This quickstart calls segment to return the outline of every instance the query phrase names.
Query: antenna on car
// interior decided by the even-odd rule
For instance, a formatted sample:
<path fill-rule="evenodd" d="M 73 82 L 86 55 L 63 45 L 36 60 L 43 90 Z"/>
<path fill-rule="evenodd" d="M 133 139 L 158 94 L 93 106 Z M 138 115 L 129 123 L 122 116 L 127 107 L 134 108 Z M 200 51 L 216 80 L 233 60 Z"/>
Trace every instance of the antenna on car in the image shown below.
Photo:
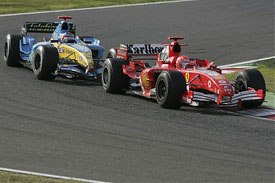
<path fill-rule="evenodd" d="M 182 37 L 168 37 L 168 40 L 174 40 L 175 41 L 185 39 Z"/>
<path fill-rule="evenodd" d="M 185 38 L 181 37 L 173 36 L 175 37 L 168 37 L 168 40 L 172 40 L 177 41 L 178 40 L 182 40 Z M 188 44 L 178 44 L 181 46 L 188 46 Z M 165 44 L 163 45 L 167 45 L 167 46 L 171 44 Z"/>
<path fill-rule="evenodd" d="M 67 19 L 72 19 L 72 16 L 58 16 L 58 19 L 63 19 L 64 21 L 65 23 Z"/>

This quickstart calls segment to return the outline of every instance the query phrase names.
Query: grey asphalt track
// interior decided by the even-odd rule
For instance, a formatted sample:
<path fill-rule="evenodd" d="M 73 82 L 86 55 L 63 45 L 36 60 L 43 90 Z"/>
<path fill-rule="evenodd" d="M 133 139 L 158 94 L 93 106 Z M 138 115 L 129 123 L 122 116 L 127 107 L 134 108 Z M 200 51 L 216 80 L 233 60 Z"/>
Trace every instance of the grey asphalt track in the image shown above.
<path fill-rule="evenodd" d="M 0 52 L 0 167 L 104 181 L 117 182 L 161 182 L 258 183 L 274 183 L 274 121 L 255 119 L 223 112 L 214 108 L 197 108 L 184 106 L 179 110 L 161 109 L 156 102 L 129 94 L 123 95 L 112 95 L 104 93 L 101 86 L 91 82 L 67 80 L 59 77 L 53 82 L 38 81 L 30 70 L 23 68 L 12 68 L 5 65 L 2 52 Z M 183 35 L 190 46 L 185 48 L 185 53 L 190 56 L 209 59 L 220 65 L 260 58 L 274 55 L 274 0 L 200 0 L 195 2 L 191 2 L 107 9 L 6 17 L 0 17 L 0 40 L 4 40 L 6 33 L 20 33 L 20 27 L 24 21 L 56 21 L 57 15 L 72 15 L 77 25 L 77 34 L 82 35 L 92 35 L 102 40 L 102 44 L 108 49 L 123 43 L 165 43 L 168 36 Z M 0 44 L 1 51 L 4 44 Z"/>

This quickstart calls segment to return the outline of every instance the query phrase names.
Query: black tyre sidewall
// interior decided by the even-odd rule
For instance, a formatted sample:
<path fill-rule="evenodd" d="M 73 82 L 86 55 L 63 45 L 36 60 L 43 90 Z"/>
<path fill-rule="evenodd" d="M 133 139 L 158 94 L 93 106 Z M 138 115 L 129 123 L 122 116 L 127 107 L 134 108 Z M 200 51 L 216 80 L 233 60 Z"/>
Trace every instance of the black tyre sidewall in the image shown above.
<path fill-rule="evenodd" d="M 53 80 L 55 77 L 56 76 L 52 73 L 57 69 L 57 65 L 59 58 L 59 56 L 57 51 L 55 47 L 47 46 L 39 46 L 35 51 L 33 67 L 33 71 L 36 77 L 40 80 Z M 36 66 L 36 57 L 40 57 L 40 65 L 37 69 Z"/>
<path fill-rule="evenodd" d="M 112 82 L 111 78 L 114 77 L 110 75 L 112 75 L 112 66 L 110 60 L 107 59 L 106 61 L 105 59 L 102 70 L 102 75 L 101 77 L 102 81 L 102 85 L 105 91 L 109 93 L 113 92 L 112 91 Z M 107 81 L 105 81 L 105 76 L 106 78 L 105 74 L 107 74 Z"/>
<path fill-rule="evenodd" d="M 160 74 L 157 80 L 156 85 L 156 96 L 158 104 L 162 106 L 165 106 L 165 103 L 168 95 L 169 89 L 170 84 L 169 83 L 168 77 L 166 72 L 164 72 Z M 163 82 L 164 82 L 166 88 L 166 92 L 163 98 L 159 97 L 160 83 Z"/>
<path fill-rule="evenodd" d="M 266 88 L 265 81 L 261 73 L 256 69 L 248 69 L 250 70 L 246 70 L 239 72 L 236 78 L 236 80 L 242 81 L 245 87 L 245 90 L 248 90 L 248 87 L 254 88 L 256 90 L 262 89 L 265 95 L 266 91 Z M 249 107 L 247 108 L 260 106 L 263 102 L 263 100 L 255 100 L 251 101 L 242 101 L 243 107 Z"/>
<path fill-rule="evenodd" d="M 182 94 L 186 91 L 186 83 L 182 73 L 175 71 L 163 71 L 159 76 L 157 79 L 156 86 L 156 97 L 158 104 L 165 108 L 175 109 L 180 108 L 181 104 L 181 98 Z M 166 91 L 165 89 L 166 92 L 163 98 L 159 97 L 160 87 L 159 89 L 161 81 L 165 83 Z"/>
<path fill-rule="evenodd" d="M 123 93 L 126 88 L 128 87 L 129 82 L 129 78 L 126 74 L 125 76 L 122 69 L 123 62 L 122 64 L 123 60 L 121 59 L 117 59 L 109 58 L 104 61 L 103 68 L 102 77 L 101 75 L 102 81 L 102 85 L 105 91 L 109 93 Z M 107 71 L 108 73 L 108 80 L 106 83 L 105 79 L 105 75 Z"/>
<path fill-rule="evenodd" d="M 20 41 L 22 38 L 22 36 L 20 35 L 16 35 L 8 34 L 6 37 L 4 48 L 4 59 L 7 65 L 11 67 L 17 67 L 22 65 L 18 62 L 21 60 L 20 55 L 19 44 L 20 46 Z"/>

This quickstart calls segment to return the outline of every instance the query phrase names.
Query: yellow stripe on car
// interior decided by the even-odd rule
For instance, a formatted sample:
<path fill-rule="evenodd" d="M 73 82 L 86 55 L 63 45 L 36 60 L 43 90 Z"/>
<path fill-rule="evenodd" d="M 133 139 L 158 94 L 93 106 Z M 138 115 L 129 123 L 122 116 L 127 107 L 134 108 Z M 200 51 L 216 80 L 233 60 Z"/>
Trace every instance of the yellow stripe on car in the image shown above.
<path fill-rule="evenodd" d="M 57 48 L 59 55 L 60 58 L 76 60 L 78 64 L 79 64 L 86 68 L 92 68 L 94 64 L 93 61 L 92 57 L 92 53 L 89 49 L 90 52 L 82 52 L 68 45 L 63 44 L 53 43 L 53 46 Z"/>

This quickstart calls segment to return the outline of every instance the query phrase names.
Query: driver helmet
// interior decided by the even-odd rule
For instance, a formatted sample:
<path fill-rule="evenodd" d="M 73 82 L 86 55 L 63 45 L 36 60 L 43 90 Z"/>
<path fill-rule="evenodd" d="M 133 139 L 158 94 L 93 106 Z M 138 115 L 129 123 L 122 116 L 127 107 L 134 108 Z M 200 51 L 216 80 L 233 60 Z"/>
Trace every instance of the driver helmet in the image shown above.
<path fill-rule="evenodd" d="M 177 58 L 176 63 L 176 67 L 179 68 L 185 68 L 185 65 L 189 63 L 190 63 L 190 59 L 186 56 L 181 56 Z"/>
<path fill-rule="evenodd" d="M 74 40 L 74 34 L 68 32 L 66 33 L 60 34 L 60 38 L 61 42 L 66 43 L 75 41 Z"/>

